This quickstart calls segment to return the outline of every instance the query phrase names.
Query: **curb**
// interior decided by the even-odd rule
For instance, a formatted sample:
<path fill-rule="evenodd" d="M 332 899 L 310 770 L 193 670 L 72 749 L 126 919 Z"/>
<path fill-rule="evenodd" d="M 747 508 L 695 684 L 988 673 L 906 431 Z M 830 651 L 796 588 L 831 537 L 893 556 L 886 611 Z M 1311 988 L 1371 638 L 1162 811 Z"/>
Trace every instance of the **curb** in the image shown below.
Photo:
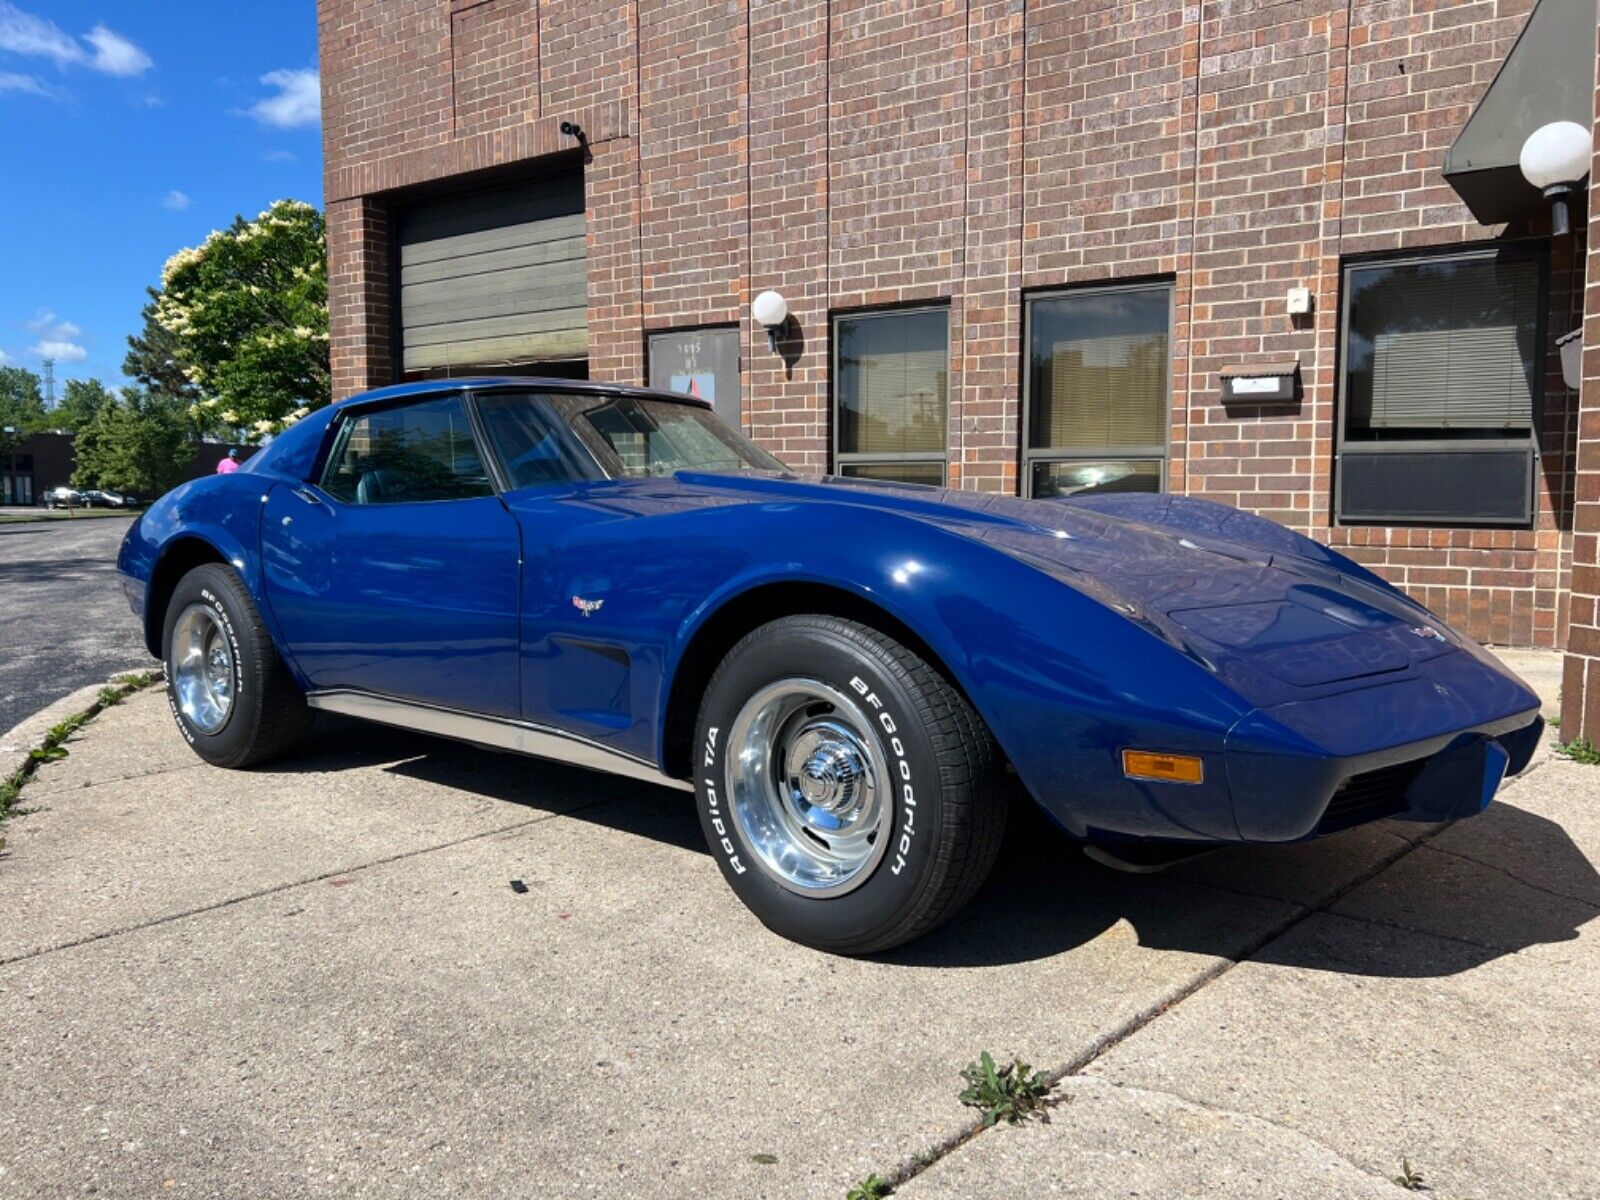
<path fill-rule="evenodd" d="M 2 514 L 8 518 L 0 522 L 0 526 L 30 526 L 60 524 L 74 524 L 81 521 L 104 521 L 127 517 L 131 518 L 141 516 L 145 510 L 129 513 L 110 513 L 106 516 L 82 517 L 13 516 Z"/>
<path fill-rule="evenodd" d="M 0 780 L 8 779 L 27 762 L 30 752 L 41 747 L 49 730 L 62 721 L 85 711 L 94 705 L 102 689 L 129 675 L 138 674 L 150 669 L 141 665 L 114 672 L 103 681 L 85 686 L 47 705 L 21 721 L 0 737 Z"/>

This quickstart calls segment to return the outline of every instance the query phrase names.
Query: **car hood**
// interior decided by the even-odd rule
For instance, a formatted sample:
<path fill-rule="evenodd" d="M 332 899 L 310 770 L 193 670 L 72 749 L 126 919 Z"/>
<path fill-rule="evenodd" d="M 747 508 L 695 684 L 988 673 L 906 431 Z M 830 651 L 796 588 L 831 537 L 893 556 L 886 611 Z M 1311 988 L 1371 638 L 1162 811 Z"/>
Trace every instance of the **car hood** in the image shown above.
<path fill-rule="evenodd" d="M 1390 676 L 1460 647 L 1462 640 L 1408 599 L 1322 547 L 1235 510 L 1203 506 L 1223 515 L 1208 528 L 1176 528 L 1102 510 L 1103 499 L 1027 500 L 1009 496 L 832 478 L 680 474 L 680 484 L 740 494 L 751 502 L 811 500 L 866 506 L 931 524 L 1022 560 L 1093 597 L 1194 655 L 1259 701 L 1287 699 L 1327 685 Z M 1248 521 L 1248 539 L 1229 537 L 1230 517 Z M 1109 505 L 1156 517 L 1162 511 L 1149 505 Z"/>

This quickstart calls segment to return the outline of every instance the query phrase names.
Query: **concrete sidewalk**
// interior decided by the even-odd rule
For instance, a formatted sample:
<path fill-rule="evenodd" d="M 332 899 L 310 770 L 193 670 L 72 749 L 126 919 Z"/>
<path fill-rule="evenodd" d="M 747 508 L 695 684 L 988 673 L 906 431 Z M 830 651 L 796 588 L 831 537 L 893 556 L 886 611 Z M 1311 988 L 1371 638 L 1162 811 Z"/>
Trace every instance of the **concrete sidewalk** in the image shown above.
<path fill-rule="evenodd" d="M 968 912 L 926 941 L 875 962 L 834 959 L 774 939 L 736 903 L 704 851 L 690 798 L 571 770 L 355 725 L 329 725 L 305 755 L 268 771 L 229 774 L 200 764 L 179 738 L 158 692 L 102 713 L 25 791 L 0 864 L 0 1195 L 415 1196 L 840 1197 L 856 1178 L 905 1168 L 904 1197 L 1117 1196 L 1361 1197 L 1398 1194 L 1388 1179 L 1407 1156 L 1439 1196 L 1491 1198 L 1600 1196 L 1600 925 L 1600 770 L 1542 758 L 1485 816 L 1445 829 L 1387 823 L 1299 847 L 1227 851 L 1158 877 L 1105 872 L 1035 826 L 1012 840 L 991 883 Z M 943 1153 L 970 1125 L 958 1071 L 983 1048 L 1067 1073 L 1050 1123 L 988 1130 Z"/>

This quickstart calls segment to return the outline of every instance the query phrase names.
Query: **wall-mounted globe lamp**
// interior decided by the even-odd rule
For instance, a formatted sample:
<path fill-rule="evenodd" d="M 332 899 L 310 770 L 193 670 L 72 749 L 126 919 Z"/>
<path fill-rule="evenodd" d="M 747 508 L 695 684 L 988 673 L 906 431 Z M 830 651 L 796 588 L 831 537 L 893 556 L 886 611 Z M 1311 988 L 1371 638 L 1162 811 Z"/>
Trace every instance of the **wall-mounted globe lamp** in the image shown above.
<path fill-rule="evenodd" d="M 1593 150 L 1590 131 L 1575 121 L 1557 121 L 1545 125 L 1534 131 L 1524 142 L 1519 158 L 1522 175 L 1551 202 L 1554 234 L 1561 237 L 1571 232 L 1568 198 L 1581 187 L 1590 170 Z"/>
<path fill-rule="evenodd" d="M 781 294 L 774 290 L 767 290 L 759 294 L 753 302 L 751 311 L 754 320 L 764 327 L 769 337 L 769 346 L 776 351 L 780 335 L 787 323 L 789 314 L 787 302 Z"/>

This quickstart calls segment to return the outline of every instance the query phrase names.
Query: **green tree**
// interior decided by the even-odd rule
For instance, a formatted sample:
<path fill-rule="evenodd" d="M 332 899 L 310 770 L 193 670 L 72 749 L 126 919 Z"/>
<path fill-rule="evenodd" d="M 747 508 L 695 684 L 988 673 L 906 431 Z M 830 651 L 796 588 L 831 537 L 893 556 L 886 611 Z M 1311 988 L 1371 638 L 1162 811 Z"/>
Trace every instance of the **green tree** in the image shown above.
<path fill-rule="evenodd" d="M 75 379 L 66 382 L 63 396 L 57 407 L 47 415 L 50 427 L 78 432 L 87 427 L 102 407 L 114 400 L 106 386 L 94 379 L 81 380 Z"/>
<path fill-rule="evenodd" d="M 129 349 L 123 364 L 123 373 L 154 394 L 167 396 L 189 405 L 195 404 L 201 397 L 200 390 L 186 373 L 181 337 L 161 324 L 157 316 L 157 308 L 160 294 L 155 288 L 146 288 L 150 298 L 141 311 L 143 326 L 140 333 L 127 337 Z"/>
<path fill-rule="evenodd" d="M 32 372 L 19 367 L 0 367 L 0 456 L 8 456 L 15 444 L 28 434 L 44 427 L 46 420 L 40 378 Z"/>
<path fill-rule="evenodd" d="M 196 441 L 193 428 L 183 408 L 171 398 L 128 387 L 120 398 L 105 404 L 75 439 L 76 465 L 73 484 L 81 488 L 98 487 L 151 499 L 183 481 L 193 463 Z"/>
<path fill-rule="evenodd" d="M 309 204 L 279 200 L 252 221 L 237 218 L 228 230 L 213 233 L 201 246 L 180 251 L 165 264 L 155 315 L 159 324 L 176 337 L 177 360 L 183 362 L 185 376 L 204 394 L 195 417 L 203 424 L 213 419 L 260 434 L 274 432 L 330 399 L 325 229 L 322 214 Z"/>

